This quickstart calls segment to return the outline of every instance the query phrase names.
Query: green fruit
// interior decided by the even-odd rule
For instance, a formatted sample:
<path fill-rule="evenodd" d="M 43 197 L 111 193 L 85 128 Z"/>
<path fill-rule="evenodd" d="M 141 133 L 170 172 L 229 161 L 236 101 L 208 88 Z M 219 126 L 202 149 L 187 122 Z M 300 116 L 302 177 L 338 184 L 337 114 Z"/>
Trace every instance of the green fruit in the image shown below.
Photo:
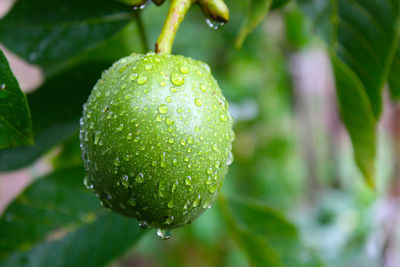
<path fill-rule="evenodd" d="M 84 163 L 87 172 L 86 185 L 94 190 L 101 200 L 102 205 L 124 215 L 136 218 L 146 226 L 161 229 L 170 229 L 190 223 L 212 205 L 220 188 L 232 160 L 231 145 L 234 135 L 232 128 L 232 119 L 228 110 L 228 104 L 221 92 L 207 65 L 193 59 L 175 55 L 160 55 L 152 53 L 145 55 L 134 54 L 121 59 L 105 72 L 95 86 L 84 108 L 81 124 L 81 144 Z"/>

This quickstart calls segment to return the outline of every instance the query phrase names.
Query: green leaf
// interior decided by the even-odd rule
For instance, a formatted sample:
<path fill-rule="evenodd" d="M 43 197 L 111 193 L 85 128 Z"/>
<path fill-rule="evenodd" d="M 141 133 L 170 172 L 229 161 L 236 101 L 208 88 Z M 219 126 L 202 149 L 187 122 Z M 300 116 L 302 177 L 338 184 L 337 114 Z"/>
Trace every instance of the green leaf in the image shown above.
<path fill-rule="evenodd" d="M 268 13 L 272 4 L 272 0 L 250 0 L 248 10 L 241 28 L 235 41 L 235 45 L 238 49 L 241 47 L 246 38 L 263 19 Z"/>
<path fill-rule="evenodd" d="M 107 265 L 127 252 L 143 235 L 146 231 L 138 227 L 138 223 L 134 220 L 114 213 L 110 213 L 100 217 L 94 222 L 66 235 L 66 236 L 59 240 L 41 243 L 37 245 L 30 250 L 23 252 L 16 252 L 2 262 L 0 262 L 0 266 L 7 267 L 22 266 L 26 267 L 35 266 L 69 267 L 94 267 Z"/>
<path fill-rule="evenodd" d="M 271 11 L 272 10 L 283 7 L 284 6 L 290 2 L 292 0 L 273 0 L 271 7 Z"/>
<path fill-rule="evenodd" d="M 76 133 L 79 127 L 79 119 L 82 114 L 82 107 L 95 83 L 100 77 L 103 70 L 111 66 L 114 61 L 132 52 L 132 49 L 137 50 L 141 49 L 140 44 L 137 40 L 137 22 L 131 22 L 124 29 L 91 50 L 85 52 L 74 58 L 69 67 L 51 76 L 42 86 L 32 93 L 27 96 L 31 107 L 33 126 L 33 130 L 36 144 L 32 147 L 22 147 L 0 151 L 0 171 L 5 171 L 17 169 L 31 163 L 50 149 L 56 145 L 64 141 Z"/>
<path fill-rule="evenodd" d="M 400 46 L 399 46 L 393 61 L 391 72 L 389 76 L 389 80 L 388 82 L 390 94 L 392 99 L 396 101 L 400 100 Z"/>
<path fill-rule="evenodd" d="M 41 88 L 28 95 L 28 100 L 30 104 L 33 124 L 33 130 L 36 142 L 34 146 L 5 149 L 0 151 L 0 171 L 13 170 L 31 163 L 36 159 L 55 145 L 64 141 L 76 133 L 79 127 L 79 119 L 82 114 L 82 105 L 86 101 L 91 90 L 103 70 L 111 65 L 109 63 L 97 62 L 90 62 L 81 64 L 62 73 L 51 77 Z"/>
<path fill-rule="evenodd" d="M 351 69 L 335 55 L 331 55 L 331 59 L 336 81 L 336 91 L 338 99 L 341 116 L 343 121 L 347 128 L 353 144 L 356 162 L 363 174 L 367 183 L 370 187 L 374 187 L 374 179 L 375 171 L 374 164 L 376 153 L 376 121 L 365 90 L 361 82 Z"/>
<path fill-rule="evenodd" d="M 312 20 L 315 30 L 328 43 L 335 72 L 336 88 L 342 117 L 352 140 L 356 162 L 368 183 L 373 186 L 374 176 L 374 166 L 376 138 L 376 122 L 380 117 L 382 109 L 382 89 L 387 80 L 399 39 L 400 33 L 400 4 L 398 0 L 341 0 L 337 1 L 323 0 L 298 0 L 300 7 Z M 375 119 L 371 119 L 371 111 Z M 346 78 L 351 79 L 346 82 Z M 358 124 L 353 124 L 354 120 Z M 365 120 L 364 124 L 360 123 Z"/>
<path fill-rule="evenodd" d="M 28 249 L 37 242 L 43 241 L 46 237 L 48 238 L 58 230 L 67 232 L 83 224 L 93 222 L 99 214 L 104 212 L 94 194 L 85 189 L 83 182 L 85 174 L 82 166 L 72 168 L 59 170 L 53 173 L 40 178 L 32 184 L 11 203 L 5 211 L 0 219 L 0 258 L 4 258 L 14 251 Z"/>
<path fill-rule="evenodd" d="M 220 208 L 222 214 L 226 222 L 228 231 L 230 235 L 242 250 L 243 249 L 247 256 L 251 266 L 272 266 L 276 267 L 283 266 L 283 264 L 278 254 L 271 246 L 266 239 L 261 237 L 255 233 L 251 232 L 249 228 L 245 226 L 238 224 L 233 214 L 228 202 L 220 192 L 218 204 Z"/>
<path fill-rule="evenodd" d="M 68 62 L 70 58 L 91 49 L 99 44 L 104 40 L 118 32 L 121 29 L 131 20 L 131 11 L 129 7 L 116 1 L 104 0 L 91 0 L 87 1 L 75 0 L 61 0 L 57 1 L 47 0 L 19 0 L 7 15 L 2 20 L 0 24 L 0 41 L 11 50 L 29 62 L 40 65 L 44 69 L 46 73 L 52 73 L 59 70 Z"/>
<path fill-rule="evenodd" d="M 21 90 L 16 79 L 11 70 L 5 56 L 0 49 L 0 149 L 25 145 L 33 145 L 34 141 L 33 139 L 31 121 L 29 108 L 24 94 Z"/>

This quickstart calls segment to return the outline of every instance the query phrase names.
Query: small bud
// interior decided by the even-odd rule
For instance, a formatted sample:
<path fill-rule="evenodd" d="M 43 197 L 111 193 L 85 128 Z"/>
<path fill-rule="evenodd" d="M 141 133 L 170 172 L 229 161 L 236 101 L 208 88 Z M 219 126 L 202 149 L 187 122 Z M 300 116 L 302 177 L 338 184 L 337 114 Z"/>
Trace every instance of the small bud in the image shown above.
<path fill-rule="evenodd" d="M 228 8 L 224 2 L 223 0 L 199 0 L 199 4 L 201 7 L 206 16 L 216 22 L 220 22 L 224 23 L 228 22 L 229 18 L 229 12 Z"/>

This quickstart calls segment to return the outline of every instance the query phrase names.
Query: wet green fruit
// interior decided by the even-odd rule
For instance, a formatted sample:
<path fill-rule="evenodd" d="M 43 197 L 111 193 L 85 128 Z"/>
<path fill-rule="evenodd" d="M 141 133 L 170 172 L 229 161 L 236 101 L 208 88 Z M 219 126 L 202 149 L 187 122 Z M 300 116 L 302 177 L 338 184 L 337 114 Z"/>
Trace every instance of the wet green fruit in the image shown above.
<path fill-rule="evenodd" d="M 105 71 L 95 86 L 85 106 L 81 123 L 81 142 L 84 164 L 87 172 L 86 185 L 97 193 L 103 206 L 125 215 L 136 218 L 145 226 L 161 229 L 169 229 L 181 226 L 191 222 L 211 206 L 220 188 L 232 160 L 231 145 L 234 135 L 232 128 L 232 119 L 228 110 L 228 104 L 206 64 L 183 56 L 150 54 L 144 55 L 133 54 L 118 61 L 109 69 Z"/>

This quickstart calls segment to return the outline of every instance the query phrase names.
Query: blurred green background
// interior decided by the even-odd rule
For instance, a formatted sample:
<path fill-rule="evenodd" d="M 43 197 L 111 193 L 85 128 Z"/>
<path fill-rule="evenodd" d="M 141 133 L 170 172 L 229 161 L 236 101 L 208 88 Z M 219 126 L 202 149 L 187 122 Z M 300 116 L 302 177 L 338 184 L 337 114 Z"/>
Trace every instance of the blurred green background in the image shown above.
<path fill-rule="evenodd" d="M 222 189 L 224 197 L 192 224 L 172 231 L 172 239 L 161 241 L 152 230 L 137 230 L 145 233 L 139 238 L 134 234 L 121 235 L 121 239 L 114 240 L 101 237 L 97 243 L 82 245 L 90 253 L 107 243 L 100 251 L 121 250 L 100 261 L 86 265 L 84 258 L 75 261 L 76 266 L 272 266 L 276 264 L 286 266 L 400 266 L 399 205 L 399 127 L 400 106 L 394 104 L 385 97 L 386 105 L 379 128 L 379 143 L 377 163 L 377 187 L 375 191 L 367 188 L 354 162 L 351 143 L 339 116 L 329 60 L 324 44 L 312 31 L 310 22 L 294 3 L 272 11 L 247 39 L 240 51 L 233 46 L 248 5 L 245 1 L 226 1 L 230 9 L 231 19 L 226 25 L 216 30 L 209 27 L 200 9 L 196 6 L 190 10 L 176 37 L 173 53 L 188 56 L 208 63 L 230 105 L 235 124 L 236 139 L 233 144 L 234 162 L 230 167 Z M 6 170 L 0 175 L 0 197 L 4 214 L 0 222 L 0 250 L 4 251 L 3 266 L 44 266 L 43 262 L 53 262 L 35 258 L 47 249 L 42 244 L 61 240 L 109 213 L 98 206 L 94 216 L 86 206 L 86 200 L 75 199 L 75 211 L 82 209 L 91 216 L 59 223 L 45 233 L 24 242 L 5 232 L 12 231 L 18 236 L 30 231 L 25 224 L 46 223 L 35 219 L 35 209 L 22 210 L 15 205 L 24 203 L 22 194 L 7 210 L 3 208 L 12 199 L 5 199 L 6 192 L 18 190 L 39 176 L 81 165 L 79 143 L 75 130 L 44 148 L 45 155 L 39 159 L 28 159 L 29 166 L 16 174 Z M 85 62 L 96 60 L 96 68 L 105 69 L 98 62 L 111 62 L 132 52 L 147 52 L 140 39 L 137 23 L 134 18 L 127 26 L 97 47 L 83 53 L 68 62 L 78 62 L 76 66 L 86 66 Z M 163 24 L 168 5 L 158 7 L 150 3 L 140 13 L 147 40 L 151 51 Z M 57 196 L 50 196 L 46 201 L 46 183 L 33 185 L 25 200 L 34 202 L 35 194 L 43 193 L 41 203 L 53 201 Z M 72 250 L 66 254 L 54 252 L 54 266 L 68 266 L 69 257 L 79 257 L 81 250 Z M 91 195 L 83 186 L 83 177 L 78 177 L 77 190 L 86 191 L 82 196 Z M 118 226 L 110 221 L 103 224 L 117 232 Z M 19 188 L 11 179 L 17 178 L 25 181 Z M 118 248 L 116 244 L 130 238 L 132 242 Z M 34 91 L 33 101 L 40 103 L 39 91 Z M 16 242 L 15 249 L 7 249 L 10 239 Z M 92 77 L 99 77 L 101 72 L 94 68 Z M 90 91 L 85 91 L 79 99 L 84 101 Z M 1 159 L 13 161 L 6 153 Z M 78 108 L 82 103 L 78 102 L 73 108 L 80 112 Z M 35 111 L 35 107 L 31 107 L 34 120 Z M 16 77 L 23 80 L 24 73 Z M 86 83 L 94 84 L 95 78 Z M 90 239 L 91 235 L 80 237 Z"/>

